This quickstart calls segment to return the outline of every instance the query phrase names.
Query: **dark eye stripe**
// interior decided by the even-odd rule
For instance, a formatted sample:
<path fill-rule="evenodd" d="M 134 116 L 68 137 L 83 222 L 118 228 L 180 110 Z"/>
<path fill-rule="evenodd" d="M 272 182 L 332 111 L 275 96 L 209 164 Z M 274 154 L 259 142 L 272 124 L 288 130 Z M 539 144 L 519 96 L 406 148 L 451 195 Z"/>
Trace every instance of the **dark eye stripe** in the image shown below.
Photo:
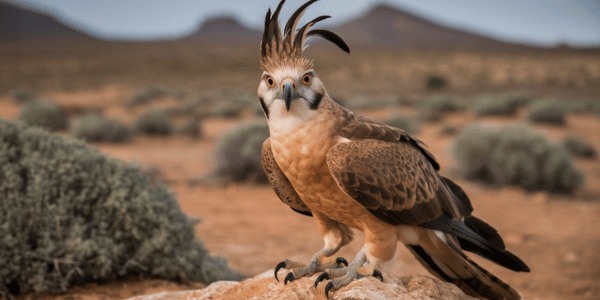
<path fill-rule="evenodd" d="M 316 110 L 319 106 L 321 102 L 323 97 L 323 93 L 317 93 L 313 99 L 313 100 L 310 105 L 310 109 L 312 110 Z"/>
<path fill-rule="evenodd" d="M 263 98 L 261 97 L 259 97 L 259 100 L 262 108 L 265 114 L 267 119 L 269 119 L 269 111 L 267 106 Z"/>

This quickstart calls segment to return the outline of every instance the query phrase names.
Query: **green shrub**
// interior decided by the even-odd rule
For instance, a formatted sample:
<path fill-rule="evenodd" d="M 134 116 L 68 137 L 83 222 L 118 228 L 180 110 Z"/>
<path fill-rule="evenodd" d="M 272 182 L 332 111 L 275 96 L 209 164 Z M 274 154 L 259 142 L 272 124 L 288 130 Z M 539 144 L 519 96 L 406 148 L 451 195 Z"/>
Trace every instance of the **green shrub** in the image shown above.
<path fill-rule="evenodd" d="M 528 190 L 545 190 L 553 192 L 572 192 L 582 183 L 583 175 L 574 166 L 570 155 L 566 149 L 560 145 L 551 143 L 541 134 L 530 128 L 520 125 L 513 125 L 497 126 L 476 124 L 467 127 L 457 136 L 451 147 L 452 152 L 457 162 L 458 169 L 466 178 L 478 179 L 495 184 L 504 185 L 510 184 L 520 186 Z"/>
<path fill-rule="evenodd" d="M 573 156 L 587 158 L 596 158 L 597 154 L 596 150 L 593 145 L 579 137 L 571 135 L 567 135 L 562 141 L 562 142 L 565 147 Z"/>
<path fill-rule="evenodd" d="M 431 74 L 426 77 L 426 87 L 433 90 L 440 89 L 446 87 L 448 84 L 447 80 L 442 76 L 437 74 Z"/>
<path fill-rule="evenodd" d="M 261 154 L 263 141 L 269 137 L 269 131 L 267 125 L 262 121 L 256 121 L 251 123 L 241 124 L 225 133 L 218 142 L 216 150 L 217 162 L 217 167 L 216 174 L 221 177 L 235 181 L 243 181 L 266 182 L 267 180 L 262 167 L 262 158 Z"/>
<path fill-rule="evenodd" d="M 150 135 L 170 135 L 172 132 L 172 124 L 168 113 L 162 110 L 150 109 L 143 113 L 136 121 L 136 127 L 137 131 Z"/>
<path fill-rule="evenodd" d="M 174 280 L 210 282 L 223 279 L 240 277 L 226 267 L 224 261 L 210 256 L 195 235 L 193 226 L 195 222 L 182 213 L 175 198 L 165 186 L 151 184 L 138 168 L 105 156 L 82 142 L 52 134 L 38 128 L 30 128 L 0 120 L 0 237 L 0 299 L 3 295 L 45 292 L 58 293 L 80 283 L 114 280 L 130 276 Z"/>
<path fill-rule="evenodd" d="M 426 99 L 420 103 L 419 110 L 420 118 L 426 121 L 439 121 L 445 113 L 461 110 L 462 106 L 456 101 L 452 97 L 446 96 L 435 96 Z"/>
<path fill-rule="evenodd" d="M 86 141 L 91 142 L 98 142 L 121 143 L 130 141 L 132 136 L 132 131 L 128 126 L 117 120 L 111 119 L 106 119 L 95 113 L 91 113 L 79 118 L 74 121 L 72 129 L 73 135 Z"/>
<path fill-rule="evenodd" d="M 566 115 L 568 110 L 564 104 L 553 101 L 544 101 L 540 100 L 533 103 L 529 108 L 528 114 L 528 118 L 531 122 L 538 123 L 542 123 L 554 125 L 564 125 L 566 122 Z"/>
<path fill-rule="evenodd" d="M 408 133 L 413 134 L 419 132 L 420 128 L 420 127 L 419 123 L 412 119 L 404 116 L 397 115 L 397 116 L 392 117 L 385 120 L 383 122 L 391 126 L 405 130 Z"/>
<path fill-rule="evenodd" d="M 20 88 L 12 91 L 12 97 L 15 102 L 22 103 L 28 103 L 34 101 L 38 98 L 36 94 L 32 91 L 28 89 L 20 89 Z"/>
<path fill-rule="evenodd" d="M 490 96 L 485 96 L 476 100 L 473 104 L 473 109 L 478 116 L 497 115 L 504 115 L 508 116 L 516 114 L 517 105 L 513 102 L 505 98 Z"/>
<path fill-rule="evenodd" d="M 51 102 L 43 101 L 35 101 L 29 103 L 23 107 L 20 113 L 19 120 L 28 125 L 40 127 L 53 131 L 64 130 L 67 126 L 67 117 L 63 109 L 59 106 Z"/>
<path fill-rule="evenodd" d="M 137 91 L 127 102 L 127 106 L 131 108 L 137 106 L 147 104 L 155 100 L 165 97 L 170 97 L 181 100 L 185 96 L 183 92 L 173 89 L 162 86 L 153 86 L 144 88 Z"/>
<path fill-rule="evenodd" d="M 180 134 L 188 136 L 194 138 L 198 138 L 202 136 L 202 121 L 200 117 L 196 115 L 189 117 L 181 126 L 177 127 L 177 133 Z"/>

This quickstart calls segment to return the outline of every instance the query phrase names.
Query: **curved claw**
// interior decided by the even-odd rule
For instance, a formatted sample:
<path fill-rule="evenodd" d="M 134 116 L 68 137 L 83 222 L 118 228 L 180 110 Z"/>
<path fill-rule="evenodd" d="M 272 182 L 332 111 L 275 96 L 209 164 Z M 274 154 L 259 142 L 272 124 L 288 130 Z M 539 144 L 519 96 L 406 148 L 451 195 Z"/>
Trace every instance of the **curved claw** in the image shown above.
<path fill-rule="evenodd" d="M 329 299 L 329 292 L 334 286 L 333 282 L 331 281 L 326 285 L 325 290 L 325 294 L 327 299 Z"/>
<path fill-rule="evenodd" d="M 347 268 L 348 264 L 348 263 L 346 259 L 342 257 L 338 257 L 337 259 L 336 257 L 336 263 L 339 264 L 340 264 L 340 263 L 345 265 Z"/>
<path fill-rule="evenodd" d="M 284 268 L 286 264 L 285 261 L 281 261 L 283 262 L 278 263 L 276 267 L 275 268 L 274 272 L 274 276 L 279 283 L 278 275 L 277 275 L 279 270 L 282 268 Z"/>
<path fill-rule="evenodd" d="M 284 279 L 284 285 L 295 280 L 295 278 L 292 272 L 289 272 Z"/>
<path fill-rule="evenodd" d="M 378 270 L 374 270 L 373 273 L 372 277 L 373 276 L 377 278 L 382 282 L 383 282 L 383 277 L 382 273 Z"/>
<path fill-rule="evenodd" d="M 322 283 L 322 281 L 330 278 L 328 273 L 327 272 L 323 272 L 317 277 L 315 281 L 314 285 L 315 289 L 321 281 Z"/>

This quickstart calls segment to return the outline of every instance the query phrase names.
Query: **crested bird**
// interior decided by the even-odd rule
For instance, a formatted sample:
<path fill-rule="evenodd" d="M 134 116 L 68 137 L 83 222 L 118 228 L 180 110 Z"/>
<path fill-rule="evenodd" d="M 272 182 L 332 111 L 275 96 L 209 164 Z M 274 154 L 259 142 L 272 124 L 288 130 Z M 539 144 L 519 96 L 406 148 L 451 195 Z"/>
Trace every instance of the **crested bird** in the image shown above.
<path fill-rule="evenodd" d="M 314 285 L 326 280 L 325 295 L 348 284 L 358 277 L 373 276 L 383 281 L 383 276 L 379 269 L 383 263 L 392 259 L 399 242 L 405 245 L 427 270 L 440 279 L 453 283 L 469 295 L 493 299 L 522 299 L 521 293 L 468 258 L 465 251 L 474 253 L 509 269 L 520 272 L 528 272 L 529 268 L 522 260 L 507 250 L 497 230 L 472 214 L 473 208 L 467 195 L 460 186 L 439 173 L 440 167 L 433 154 L 428 151 L 425 144 L 402 130 L 356 114 L 333 101 L 313 68 L 313 62 L 302 54 L 307 38 L 313 36 L 323 37 L 349 54 L 350 49 L 340 36 L 328 30 L 312 28 L 315 24 L 330 17 L 321 15 L 298 28 L 299 20 L 307 8 L 318 0 L 310 0 L 299 7 L 282 28 L 279 23 L 279 16 L 285 0 L 281 0 L 274 12 L 269 9 L 265 17 L 264 30 L 260 47 L 260 65 L 263 71 L 258 88 L 258 98 L 267 120 L 270 136 L 263 142 L 262 155 L 263 168 L 277 196 L 294 211 L 312 217 L 316 222 L 324 243 L 323 248 L 315 252 L 307 263 L 285 259 L 275 267 L 275 277 L 278 281 L 278 271 L 284 268 L 288 270 L 284 284 L 320 272 Z M 337 251 L 353 239 L 352 229 L 363 231 L 365 240 L 364 245 L 350 263 L 343 258 L 334 256 Z"/>

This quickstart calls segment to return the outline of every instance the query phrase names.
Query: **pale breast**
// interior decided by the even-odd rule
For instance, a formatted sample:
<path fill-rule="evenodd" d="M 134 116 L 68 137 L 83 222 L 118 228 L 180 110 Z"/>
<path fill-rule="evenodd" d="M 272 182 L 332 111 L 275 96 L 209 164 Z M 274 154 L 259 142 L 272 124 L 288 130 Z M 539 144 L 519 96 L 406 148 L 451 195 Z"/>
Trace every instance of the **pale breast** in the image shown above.
<path fill-rule="evenodd" d="M 271 136 L 271 145 L 275 159 L 282 170 L 306 205 L 313 211 L 318 211 L 333 219 L 352 227 L 362 227 L 357 224 L 353 224 L 351 220 L 359 220 L 357 213 L 368 213 L 363 207 L 344 193 L 338 186 L 329 171 L 326 160 L 327 154 L 330 148 L 342 141 L 334 135 L 333 126 L 325 120 L 310 126 L 303 126 L 284 136 Z"/>

